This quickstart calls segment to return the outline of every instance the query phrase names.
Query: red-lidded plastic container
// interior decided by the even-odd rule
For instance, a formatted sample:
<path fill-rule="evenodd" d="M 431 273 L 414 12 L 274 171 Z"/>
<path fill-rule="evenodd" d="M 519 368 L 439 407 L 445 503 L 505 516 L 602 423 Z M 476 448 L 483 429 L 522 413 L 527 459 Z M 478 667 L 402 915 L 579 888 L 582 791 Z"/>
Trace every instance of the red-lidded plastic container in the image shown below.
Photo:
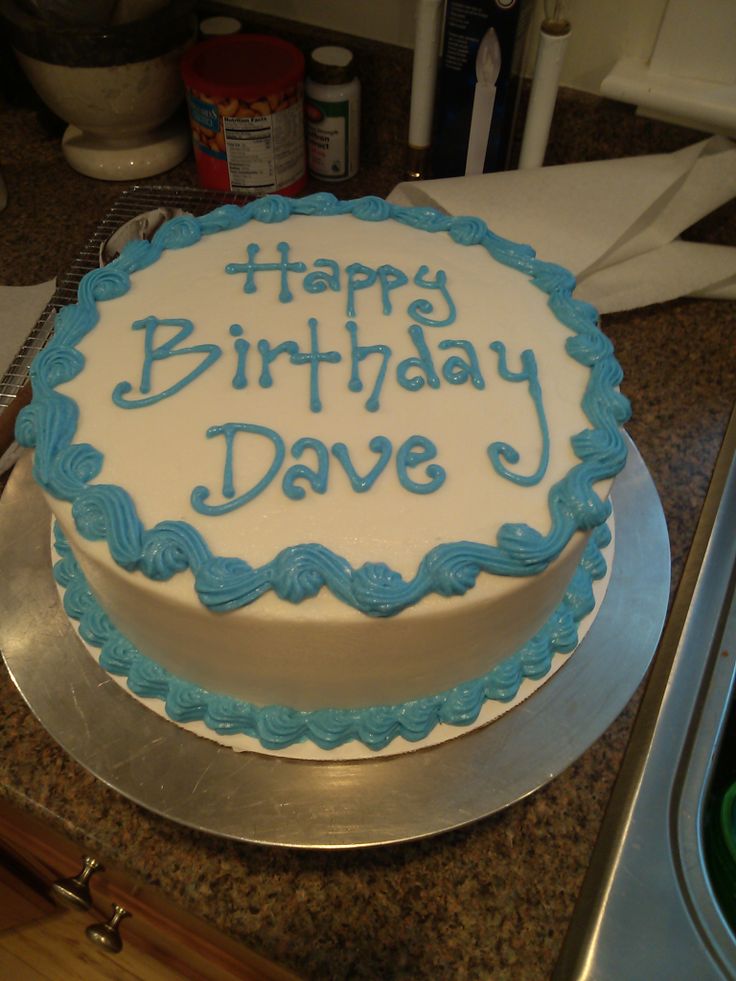
<path fill-rule="evenodd" d="M 182 75 L 185 83 L 199 182 L 202 187 L 218 190 L 229 190 L 253 196 L 275 193 L 294 196 L 306 185 L 303 94 L 305 59 L 297 47 L 279 38 L 262 35 L 237 34 L 202 42 L 189 49 L 182 61 Z"/>

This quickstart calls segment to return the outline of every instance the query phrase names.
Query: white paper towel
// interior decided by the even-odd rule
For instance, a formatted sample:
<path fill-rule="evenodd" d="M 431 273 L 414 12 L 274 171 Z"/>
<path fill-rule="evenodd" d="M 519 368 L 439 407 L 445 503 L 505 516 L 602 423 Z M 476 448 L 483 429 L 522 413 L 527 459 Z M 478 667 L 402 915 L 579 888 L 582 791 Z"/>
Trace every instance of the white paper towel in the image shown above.
<path fill-rule="evenodd" d="M 56 284 L 54 279 L 44 283 L 19 287 L 0 287 L 0 380 L 2 379 L 26 340 L 54 292 Z M 0 475 L 11 469 L 19 457 L 20 451 L 16 442 L 9 446 L 0 448 Z M 12 384 L 16 383 L 17 379 L 13 379 Z"/>
<path fill-rule="evenodd" d="M 511 240 L 532 244 L 540 258 L 564 265 L 576 275 L 578 286 L 576 295 L 594 304 L 602 313 L 625 310 L 687 295 L 736 298 L 736 248 L 680 241 L 679 234 L 695 222 L 736 195 L 736 144 L 721 137 L 711 137 L 677 152 L 449 179 L 398 184 L 388 199 L 396 203 L 434 207 L 453 215 L 470 214 L 483 218 L 494 232 Z"/>
<path fill-rule="evenodd" d="M 1 379 L 30 333 L 52 295 L 55 289 L 55 279 L 47 282 L 30 286 L 11 287 L 7 286 L 0 287 L 0 377 Z"/>

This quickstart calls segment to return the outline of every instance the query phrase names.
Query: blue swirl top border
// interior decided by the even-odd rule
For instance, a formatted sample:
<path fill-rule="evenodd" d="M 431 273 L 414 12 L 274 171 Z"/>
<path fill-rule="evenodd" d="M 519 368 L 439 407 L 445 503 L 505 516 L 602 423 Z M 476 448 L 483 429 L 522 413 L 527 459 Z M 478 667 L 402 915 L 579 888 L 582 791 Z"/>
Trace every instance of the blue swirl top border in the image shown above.
<path fill-rule="evenodd" d="M 414 744 L 426 738 L 437 724 L 465 727 L 475 723 L 486 701 L 510 702 L 518 695 L 524 679 L 539 680 L 549 674 L 555 654 L 571 654 L 579 642 L 579 624 L 596 606 L 593 582 L 604 578 L 608 567 L 602 550 L 611 543 L 611 532 L 605 523 L 593 532 L 561 602 L 538 632 L 521 648 L 480 677 L 441 692 L 400 703 L 378 705 L 365 708 L 330 708 L 306 710 L 275 704 L 262 706 L 209 691 L 175 676 L 140 652 L 116 627 L 100 607 L 60 528 L 56 524 L 54 546 L 60 560 L 54 564 L 54 577 L 62 590 L 65 613 L 79 622 L 79 634 L 87 644 L 100 649 L 99 665 L 109 673 L 125 678 L 129 689 L 141 698 L 162 700 L 166 715 L 177 723 L 202 722 L 210 731 L 227 738 L 243 734 L 258 740 L 267 749 L 282 750 L 293 744 L 310 741 L 327 751 L 355 740 L 377 752 L 398 736 Z"/>
<path fill-rule="evenodd" d="M 19 415 L 15 435 L 21 445 L 35 448 L 34 477 L 53 496 L 71 503 L 76 528 L 85 539 L 106 541 L 114 561 L 129 571 L 137 570 L 157 581 L 190 568 L 201 603 L 214 610 L 225 611 L 249 605 L 271 589 L 284 601 L 298 603 L 327 587 L 339 600 L 370 616 L 393 616 L 432 593 L 446 596 L 461 595 L 474 586 L 479 573 L 520 576 L 541 573 L 560 553 L 577 530 L 592 530 L 607 520 L 611 505 L 595 494 L 594 483 L 614 477 L 625 464 L 626 448 L 621 428 L 631 412 L 628 400 L 618 390 L 622 375 L 610 342 L 599 330 L 596 309 L 572 296 L 576 280 L 567 269 L 537 259 L 533 249 L 496 236 L 480 218 L 448 216 L 434 209 L 397 206 L 375 196 L 342 201 L 323 192 L 300 199 L 268 196 L 242 206 L 226 205 L 198 218 L 186 214 L 168 221 L 149 242 L 131 242 L 111 265 L 87 273 L 80 283 L 77 302 L 60 310 L 52 339 L 30 367 L 34 399 Z M 297 544 L 279 552 L 272 560 L 255 569 L 242 557 L 215 557 L 201 534 L 186 521 L 164 521 L 146 530 L 126 489 L 115 485 L 94 483 L 104 464 L 101 450 L 75 441 L 79 409 L 75 401 L 55 389 L 84 370 L 84 358 L 75 346 L 98 324 L 100 303 L 126 293 L 133 273 L 154 264 L 164 251 L 190 247 L 206 235 L 241 227 L 249 222 L 280 223 L 293 215 L 330 216 L 347 214 L 361 221 L 395 221 L 426 233 L 446 234 L 460 245 L 483 248 L 493 259 L 527 276 L 532 284 L 547 294 L 551 311 L 572 332 L 565 346 L 569 356 L 591 371 L 581 405 L 592 426 L 571 439 L 578 462 L 548 493 L 551 526 L 546 536 L 524 524 L 506 523 L 499 531 L 496 543 L 453 542 L 434 547 L 423 558 L 413 579 L 406 580 L 387 563 L 370 562 L 354 569 L 347 560 L 319 544 Z"/>

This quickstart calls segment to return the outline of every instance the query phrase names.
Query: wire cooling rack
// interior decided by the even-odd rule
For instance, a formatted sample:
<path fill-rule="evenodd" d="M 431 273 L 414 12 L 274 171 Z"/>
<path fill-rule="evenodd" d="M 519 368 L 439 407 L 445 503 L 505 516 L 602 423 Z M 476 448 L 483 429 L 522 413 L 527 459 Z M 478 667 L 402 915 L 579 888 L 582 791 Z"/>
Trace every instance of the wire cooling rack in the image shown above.
<path fill-rule="evenodd" d="M 60 280 L 54 293 L 31 331 L 0 381 L 0 417 L 6 412 L 12 412 L 28 381 L 30 366 L 36 354 L 45 346 L 53 332 L 55 316 L 58 310 L 76 300 L 79 283 L 86 273 L 98 267 L 101 247 L 114 232 L 128 221 L 146 212 L 162 206 L 178 207 L 193 214 L 202 214 L 222 204 L 228 203 L 243 204 L 249 199 L 232 193 L 163 186 L 137 186 L 122 193 L 102 220 L 67 272 Z"/>

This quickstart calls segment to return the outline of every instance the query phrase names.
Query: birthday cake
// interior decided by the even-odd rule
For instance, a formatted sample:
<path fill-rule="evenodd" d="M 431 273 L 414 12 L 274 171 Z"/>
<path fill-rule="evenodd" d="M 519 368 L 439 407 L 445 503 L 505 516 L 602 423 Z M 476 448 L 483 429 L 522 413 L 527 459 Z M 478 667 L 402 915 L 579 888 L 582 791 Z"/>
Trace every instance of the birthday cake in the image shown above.
<path fill-rule="evenodd" d="M 66 607 L 107 670 L 124 677 L 137 695 L 158 699 L 175 722 L 199 722 L 221 739 L 243 734 L 272 750 L 306 741 L 328 750 L 353 741 L 377 751 L 398 737 L 415 745 L 440 725 L 461 729 L 474 721 L 486 701 L 513 699 L 524 677 L 544 677 L 557 653 L 575 649 L 578 623 L 592 609 L 592 584 L 606 569 L 599 549 L 608 542 L 609 488 L 627 457 L 622 429 L 629 406 L 618 388 L 622 372 L 590 306 L 574 298 L 571 273 L 536 258 L 533 249 L 498 238 L 478 219 L 392 205 L 375 197 L 344 202 L 320 194 L 300 199 L 269 197 L 167 222 L 150 241 L 131 242 L 115 262 L 84 277 L 75 303 L 59 312 L 53 339 L 32 366 L 33 400 L 18 418 L 17 439 L 34 450 L 34 474 L 53 510 Z"/>

